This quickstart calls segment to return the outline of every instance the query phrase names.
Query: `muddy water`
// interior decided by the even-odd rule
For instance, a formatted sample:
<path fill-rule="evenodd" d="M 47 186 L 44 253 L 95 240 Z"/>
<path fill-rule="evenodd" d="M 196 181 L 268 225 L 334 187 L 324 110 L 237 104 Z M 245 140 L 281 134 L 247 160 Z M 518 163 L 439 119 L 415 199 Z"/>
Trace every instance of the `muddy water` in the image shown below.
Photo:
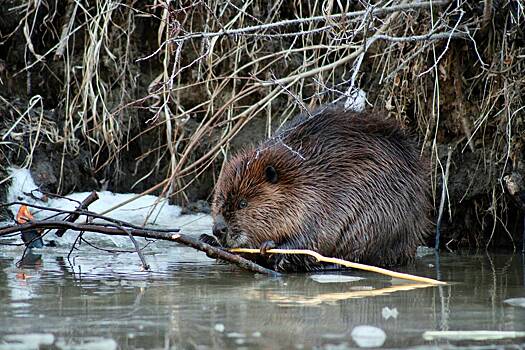
<path fill-rule="evenodd" d="M 520 299 L 506 300 L 512 298 L 525 298 L 523 256 L 508 254 L 443 254 L 438 262 L 432 254 L 420 258 L 415 265 L 403 270 L 411 273 L 443 279 L 452 283 L 443 287 L 424 287 L 372 274 L 352 271 L 326 273 L 322 276 L 307 274 L 290 275 L 282 278 L 271 278 L 241 271 L 212 261 L 203 254 L 162 242 L 149 245 L 146 258 L 153 268 L 153 272 L 141 272 L 138 258 L 134 254 L 101 252 L 84 245 L 67 260 L 68 245 L 36 251 L 17 267 L 22 247 L 0 246 L 0 349 L 209 349 L 237 348 L 272 349 L 342 349 L 360 347 L 381 347 L 385 348 L 474 346 L 491 349 L 495 344 L 513 344 L 525 348 L 525 337 L 487 341 L 487 334 L 462 333 L 465 339 L 454 341 L 446 331 L 525 331 L 525 303 Z M 517 334 L 504 333 L 507 338 Z"/>

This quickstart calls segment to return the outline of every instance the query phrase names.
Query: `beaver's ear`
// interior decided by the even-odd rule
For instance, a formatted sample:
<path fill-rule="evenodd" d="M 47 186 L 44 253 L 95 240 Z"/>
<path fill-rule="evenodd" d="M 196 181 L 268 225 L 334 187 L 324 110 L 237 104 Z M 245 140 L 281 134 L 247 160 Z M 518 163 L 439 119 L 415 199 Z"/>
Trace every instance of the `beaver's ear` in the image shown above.
<path fill-rule="evenodd" d="M 278 179 L 278 175 L 274 167 L 272 166 L 267 166 L 265 170 L 265 174 L 266 178 L 269 182 L 273 184 L 277 183 Z"/>

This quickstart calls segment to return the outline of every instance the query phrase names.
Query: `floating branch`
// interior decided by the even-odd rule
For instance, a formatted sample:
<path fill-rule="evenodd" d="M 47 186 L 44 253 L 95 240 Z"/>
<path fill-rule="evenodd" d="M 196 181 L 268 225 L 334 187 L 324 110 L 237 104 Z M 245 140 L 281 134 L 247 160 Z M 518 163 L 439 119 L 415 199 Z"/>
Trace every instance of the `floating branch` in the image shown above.
<path fill-rule="evenodd" d="M 152 229 L 143 229 L 116 227 L 107 223 L 99 223 L 81 224 L 58 220 L 42 220 L 40 221 L 34 221 L 20 225 L 10 225 L 0 228 L 0 237 L 6 235 L 24 230 L 41 228 L 42 229 L 57 229 L 100 233 L 110 235 L 127 236 L 132 235 L 132 236 L 164 240 L 173 241 L 188 246 L 206 253 L 208 257 L 226 261 L 234 264 L 246 270 L 273 276 L 277 276 L 281 274 L 263 267 L 239 256 L 202 242 L 192 237 L 177 232 L 179 229 L 175 229 L 171 232 L 165 232 L 168 230 L 159 231 Z"/>

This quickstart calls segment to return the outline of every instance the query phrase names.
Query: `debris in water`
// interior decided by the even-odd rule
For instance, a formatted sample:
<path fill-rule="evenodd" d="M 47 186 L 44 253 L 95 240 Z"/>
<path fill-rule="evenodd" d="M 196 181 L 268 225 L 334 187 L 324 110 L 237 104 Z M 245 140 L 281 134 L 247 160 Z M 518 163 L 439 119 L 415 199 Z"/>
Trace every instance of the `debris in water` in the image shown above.
<path fill-rule="evenodd" d="M 21 232 L 21 237 L 25 245 L 29 248 L 43 248 L 43 242 L 41 236 L 41 230 L 33 229 L 29 229 Z M 24 224 L 34 220 L 33 216 L 26 205 L 21 205 L 16 215 L 16 220 L 17 224 Z"/>
<path fill-rule="evenodd" d="M 426 256 L 435 254 L 435 249 L 430 247 L 422 246 L 418 246 L 417 249 L 416 253 L 416 257 L 420 258 Z"/>
<path fill-rule="evenodd" d="M 317 274 L 315 275 L 311 275 L 310 278 L 315 281 L 319 283 L 342 283 L 353 282 L 365 279 L 361 277 L 332 274 Z"/>
<path fill-rule="evenodd" d="M 382 310 L 382 317 L 387 320 L 390 318 L 392 318 L 397 319 L 398 313 L 399 315 L 397 308 L 390 309 L 389 307 L 384 307 Z"/>
<path fill-rule="evenodd" d="M 521 297 L 522 298 L 512 298 L 504 300 L 503 302 L 509 305 L 517 307 L 521 307 L 525 308 L 525 298 Z"/>
<path fill-rule="evenodd" d="M 501 331 L 479 330 L 473 331 L 427 331 L 423 333 L 423 339 L 428 340 L 435 340 L 439 339 L 454 340 L 458 341 L 463 340 L 476 340 L 474 341 L 493 340 L 507 339 L 520 338 L 525 337 L 525 332 L 511 331 Z"/>
<path fill-rule="evenodd" d="M 386 339 L 386 333 L 381 329 L 377 327 L 366 325 L 361 325 L 354 328 L 351 333 L 351 336 L 355 343 L 360 347 L 366 348 L 379 347 L 383 345 Z"/>

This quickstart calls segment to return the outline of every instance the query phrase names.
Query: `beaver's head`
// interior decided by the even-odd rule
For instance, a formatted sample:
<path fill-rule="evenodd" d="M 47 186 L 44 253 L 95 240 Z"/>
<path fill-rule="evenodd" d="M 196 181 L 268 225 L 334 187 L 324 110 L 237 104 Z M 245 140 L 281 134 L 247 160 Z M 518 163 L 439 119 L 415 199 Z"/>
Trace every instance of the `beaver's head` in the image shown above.
<path fill-rule="evenodd" d="M 214 220 L 213 233 L 224 247 L 251 247 L 258 248 L 262 242 L 272 240 L 278 243 L 295 232 L 298 232 L 302 218 L 300 213 L 304 212 L 303 203 L 297 199 L 298 191 L 298 180 L 294 175 L 297 171 L 298 165 L 291 155 L 282 154 L 278 148 L 273 148 L 264 150 L 252 150 L 241 153 L 228 162 L 221 174 L 216 186 L 212 207 L 212 213 Z"/>

